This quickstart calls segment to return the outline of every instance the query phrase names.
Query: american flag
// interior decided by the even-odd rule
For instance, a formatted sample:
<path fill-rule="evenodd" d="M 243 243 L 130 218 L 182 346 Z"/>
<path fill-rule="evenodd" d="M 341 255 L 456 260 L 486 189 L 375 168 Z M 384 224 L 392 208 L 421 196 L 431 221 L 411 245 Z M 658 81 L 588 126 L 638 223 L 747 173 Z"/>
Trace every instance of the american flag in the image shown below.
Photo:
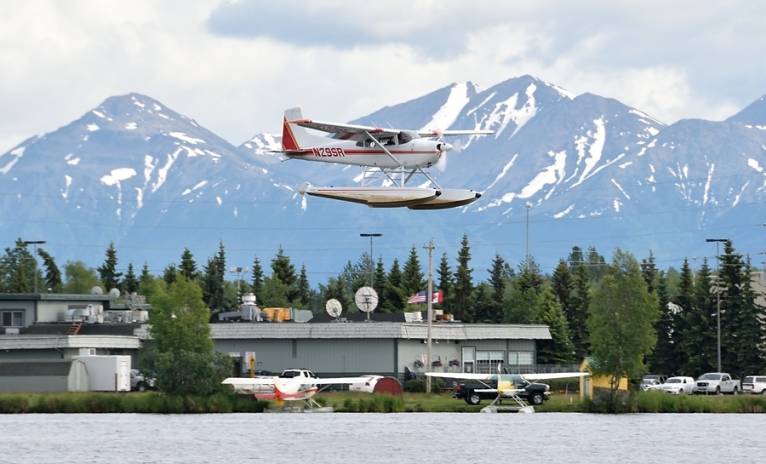
<path fill-rule="evenodd" d="M 410 296 L 407 301 L 407 304 L 422 304 L 426 302 L 427 291 L 424 290 Z M 438 304 L 439 303 L 443 303 L 443 290 L 439 290 L 432 293 L 432 303 Z"/>

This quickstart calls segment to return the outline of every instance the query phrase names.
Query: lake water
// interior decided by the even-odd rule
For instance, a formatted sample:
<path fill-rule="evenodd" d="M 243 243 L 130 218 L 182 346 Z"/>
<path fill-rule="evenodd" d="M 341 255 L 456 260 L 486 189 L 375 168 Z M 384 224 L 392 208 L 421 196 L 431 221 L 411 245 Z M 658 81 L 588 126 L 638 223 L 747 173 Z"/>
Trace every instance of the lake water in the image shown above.
<path fill-rule="evenodd" d="M 766 415 L 715 414 L 652 414 L 609 416 L 605 415 L 540 413 L 534 414 L 438 414 L 424 413 L 392 414 L 345 414 L 266 414 L 176 415 L 114 414 L 0 415 L 0 463 L 61 464 L 102 463 L 126 464 L 141 463 L 238 463 L 242 462 L 363 464 L 386 463 L 439 463 L 456 464 L 496 461 L 504 463 L 557 462 L 568 464 L 602 462 L 641 463 L 763 462 L 766 455 Z"/>

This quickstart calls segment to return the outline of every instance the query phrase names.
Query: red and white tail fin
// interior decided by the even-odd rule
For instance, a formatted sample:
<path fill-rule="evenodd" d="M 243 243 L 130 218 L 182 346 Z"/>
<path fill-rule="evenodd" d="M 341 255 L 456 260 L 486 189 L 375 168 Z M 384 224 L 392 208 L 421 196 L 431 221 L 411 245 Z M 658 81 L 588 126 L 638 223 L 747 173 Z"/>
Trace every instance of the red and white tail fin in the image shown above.
<path fill-rule="evenodd" d="M 299 121 L 303 119 L 301 109 L 297 107 L 289 109 L 284 112 L 282 139 L 282 149 L 284 152 L 297 151 L 301 151 L 311 147 L 327 143 L 327 138 L 310 134 L 305 128 L 295 124 L 295 121 Z"/>

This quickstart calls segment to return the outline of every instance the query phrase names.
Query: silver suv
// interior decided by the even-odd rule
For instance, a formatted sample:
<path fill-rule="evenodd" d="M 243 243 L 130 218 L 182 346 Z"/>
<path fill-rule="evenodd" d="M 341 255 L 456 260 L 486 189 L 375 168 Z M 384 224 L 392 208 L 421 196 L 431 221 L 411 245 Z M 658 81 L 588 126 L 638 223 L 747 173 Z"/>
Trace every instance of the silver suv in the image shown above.
<path fill-rule="evenodd" d="M 745 376 L 742 382 L 742 389 L 743 393 L 763 394 L 766 395 L 766 376 Z"/>

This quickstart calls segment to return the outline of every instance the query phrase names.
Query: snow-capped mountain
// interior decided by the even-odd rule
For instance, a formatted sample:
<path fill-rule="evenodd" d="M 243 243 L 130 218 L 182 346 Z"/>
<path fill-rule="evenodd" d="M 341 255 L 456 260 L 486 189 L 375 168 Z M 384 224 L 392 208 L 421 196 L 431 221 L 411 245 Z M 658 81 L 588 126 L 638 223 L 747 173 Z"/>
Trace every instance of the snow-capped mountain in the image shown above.
<path fill-rule="evenodd" d="M 8 245 L 15 237 L 48 239 L 50 248 L 62 259 L 83 258 L 91 264 L 98 263 L 109 240 L 116 240 L 124 261 L 149 261 L 153 268 L 175 260 L 184 246 L 192 248 L 200 261 L 213 253 L 219 240 L 225 242 L 235 265 L 247 265 L 255 254 L 266 262 L 281 244 L 297 263 L 306 263 L 314 281 L 322 281 L 367 248 L 356 235 L 372 230 L 384 233 L 376 246 L 386 260 L 405 256 L 408 248 L 434 239 L 440 250 L 453 256 L 463 232 L 471 238 L 479 275 L 496 252 L 516 263 L 525 255 L 525 220 L 528 213 L 530 252 L 548 269 L 574 245 L 595 245 L 603 254 L 621 246 L 644 257 L 652 249 L 661 265 L 678 265 L 685 256 L 713 255 L 705 236 L 729 237 L 742 252 L 759 253 L 762 220 L 766 214 L 766 99 L 762 98 L 725 121 L 681 120 L 669 126 L 616 100 L 586 93 L 578 96 L 531 76 L 520 76 L 482 90 L 470 82 L 455 83 L 410 101 L 388 106 L 352 122 L 362 124 L 411 129 L 491 129 L 494 135 L 449 140 L 456 148 L 431 171 L 441 186 L 481 190 L 482 199 L 464 208 L 442 211 L 378 210 L 319 198 L 302 198 L 295 191 L 304 180 L 315 185 L 352 185 L 361 179 L 358 167 L 279 160 L 280 135 L 259 134 L 237 147 L 149 97 L 136 94 L 110 98 L 74 122 L 52 133 L 28 139 L 0 157 L 0 210 L 6 220 L 0 226 L 0 236 Z"/>

